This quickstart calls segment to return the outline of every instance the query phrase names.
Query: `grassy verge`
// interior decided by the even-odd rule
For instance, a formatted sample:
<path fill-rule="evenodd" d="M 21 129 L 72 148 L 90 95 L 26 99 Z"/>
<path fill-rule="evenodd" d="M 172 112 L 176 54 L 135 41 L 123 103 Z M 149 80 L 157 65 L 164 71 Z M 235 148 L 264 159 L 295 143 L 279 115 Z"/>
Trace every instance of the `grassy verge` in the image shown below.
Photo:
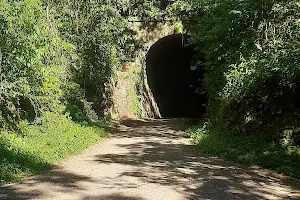
<path fill-rule="evenodd" d="M 296 146 L 283 147 L 279 141 L 274 141 L 270 140 L 270 137 L 261 135 L 238 135 L 222 134 L 220 131 L 204 128 L 195 127 L 189 130 L 189 134 L 198 145 L 200 151 L 205 154 L 211 156 L 218 156 L 228 160 L 243 164 L 249 166 L 255 165 L 274 170 L 280 173 L 300 179 L 300 174 L 299 168 L 300 164 L 300 148 Z"/>
<path fill-rule="evenodd" d="M 104 128 L 107 124 L 91 124 L 81 125 L 72 121 L 68 116 L 47 113 L 33 124 L 29 124 L 25 122 L 21 122 L 20 127 L 20 131 L 18 133 L 5 130 L 0 131 L 0 185 L 19 179 L 25 176 L 39 172 L 39 171 L 48 169 L 55 164 L 75 154 L 79 153 L 90 145 L 95 143 L 105 136 Z"/>

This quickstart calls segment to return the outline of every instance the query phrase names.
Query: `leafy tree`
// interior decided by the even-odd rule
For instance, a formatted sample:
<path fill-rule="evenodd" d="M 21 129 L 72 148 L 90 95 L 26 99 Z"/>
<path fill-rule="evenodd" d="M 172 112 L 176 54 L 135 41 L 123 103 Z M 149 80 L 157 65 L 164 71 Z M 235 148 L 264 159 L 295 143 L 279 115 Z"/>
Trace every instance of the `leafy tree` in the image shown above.
<path fill-rule="evenodd" d="M 108 106 L 112 104 L 110 97 L 111 89 L 110 91 L 111 80 L 115 72 L 132 51 L 133 48 L 131 44 L 132 39 L 130 30 L 128 24 L 127 19 L 121 15 L 126 12 L 126 1 L 117 1 L 103 0 L 99 1 L 93 0 L 88 1 L 54 1 L 49 3 L 53 9 L 57 9 L 57 17 L 61 22 L 60 31 L 66 40 L 75 45 L 76 53 L 76 61 L 71 69 L 73 81 L 79 84 L 88 100 L 94 103 L 94 107 L 101 115 L 101 108 Z M 77 95 L 73 96 L 67 96 L 68 100 L 78 104 Z"/>
<path fill-rule="evenodd" d="M 72 49 L 72 45 L 61 38 L 58 30 L 56 21 L 51 13 L 39 0 L 13 1 L 2 0 L 0 3 L 0 95 L 0 110 L 2 117 L 8 121 L 22 118 L 33 118 L 44 111 L 62 111 L 61 98 L 63 94 L 63 84 L 66 77 L 65 72 L 67 63 L 66 54 Z"/>
<path fill-rule="evenodd" d="M 280 1 L 270 0 L 266 1 L 258 0 L 247 0 L 243 1 L 233 0 L 208 0 L 206 1 L 192 1 L 199 7 L 198 11 L 194 11 L 194 21 L 186 24 L 187 29 L 190 31 L 192 42 L 198 45 L 198 50 L 204 53 L 206 62 L 205 84 L 210 98 L 210 115 L 213 119 L 217 119 L 227 123 L 231 122 L 243 124 L 249 120 L 258 122 L 285 112 L 291 111 L 296 108 L 296 104 L 299 94 L 299 32 L 300 30 L 298 21 L 299 17 L 299 1 Z"/>

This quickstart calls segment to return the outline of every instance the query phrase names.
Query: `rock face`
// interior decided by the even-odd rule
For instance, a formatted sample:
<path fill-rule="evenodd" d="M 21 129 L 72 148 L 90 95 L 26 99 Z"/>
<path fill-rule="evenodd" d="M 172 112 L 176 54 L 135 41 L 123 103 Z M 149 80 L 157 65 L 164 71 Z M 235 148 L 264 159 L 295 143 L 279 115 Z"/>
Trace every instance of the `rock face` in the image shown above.
<path fill-rule="evenodd" d="M 135 36 L 136 43 L 139 44 L 139 48 L 136 53 L 136 56 L 133 62 L 125 63 L 123 66 L 121 71 L 117 72 L 116 77 L 116 82 L 114 88 L 113 101 L 114 103 L 110 111 L 112 118 L 116 119 L 127 118 L 160 118 L 161 116 L 160 112 L 148 84 L 146 74 L 146 60 L 147 54 L 153 44 L 162 38 L 176 33 L 176 24 L 172 24 L 171 22 L 149 23 L 145 24 L 140 22 L 131 22 L 131 28 Z"/>

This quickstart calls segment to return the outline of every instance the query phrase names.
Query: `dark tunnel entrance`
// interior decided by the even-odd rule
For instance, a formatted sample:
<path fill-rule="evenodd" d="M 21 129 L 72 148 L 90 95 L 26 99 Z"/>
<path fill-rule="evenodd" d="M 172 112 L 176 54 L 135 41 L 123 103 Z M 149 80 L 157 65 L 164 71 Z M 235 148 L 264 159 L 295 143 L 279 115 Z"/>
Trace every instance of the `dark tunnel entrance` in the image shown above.
<path fill-rule="evenodd" d="M 148 83 L 160 111 L 162 117 L 166 118 L 189 117 L 200 117 L 204 114 L 207 101 L 207 97 L 199 92 L 203 82 L 203 67 L 200 66 L 194 67 L 190 64 L 195 53 L 194 48 L 191 46 L 182 45 L 185 37 L 179 34 L 175 34 L 162 38 L 151 47 L 147 55 L 146 62 L 146 70 Z"/>

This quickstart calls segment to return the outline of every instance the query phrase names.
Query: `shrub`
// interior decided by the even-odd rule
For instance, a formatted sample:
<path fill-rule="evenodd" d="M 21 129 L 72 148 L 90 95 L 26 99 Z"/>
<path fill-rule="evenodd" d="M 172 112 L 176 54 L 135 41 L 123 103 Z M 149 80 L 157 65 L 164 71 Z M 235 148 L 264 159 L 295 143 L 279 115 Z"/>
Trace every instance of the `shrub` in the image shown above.
<path fill-rule="evenodd" d="M 197 45 L 199 51 L 205 55 L 205 85 L 209 95 L 209 115 L 212 121 L 231 128 L 238 126 L 243 126 L 250 121 L 258 124 L 262 122 L 269 123 L 277 117 L 285 113 L 294 112 L 300 106 L 296 104 L 300 97 L 299 84 L 300 75 L 299 70 L 299 50 L 300 46 L 299 39 L 300 32 L 299 19 L 300 7 L 298 1 L 292 1 L 286 2 L 271 0 L 266 1 L 258 0 L 248 0 L 242 1 L 234 0 L 216 1 L 208 0 L 203 2 L 193 1 L 199 8 L 194 15 L 195 21 L 186 22 L 186 26 L 191 35 L 191 41 Z"/>
<path fill-rule="evenodd" d="M 60 115 L 48 112 L 35 120 L 34 124 L 30 124 L 24 120 L 20 124 L 21 134 L 15 132 L 2 130 L 0 136 L 0 183 L 4 183 L 9 181 L 14 180 L 50 167 L 73 155 L 82 151 L 90 145 L 98 141 L 105 136 L 104 129 L 97 126 L 85 126 L 74 123 L 67 115 Z"/>
<path fill-rule="evenodd" d="M 0 81 L 0 110 L 2 117 L 13 122 L 16 119 L 34 118 L 44 111 L 62 111 L 61 98 L 63 93 L 62 86 L 65 81 L 66 75 L 65 73 L 67 60 L 65 55 L 73 46 L 66 42 L 59 36 L 56 23 L 51 12 L 42 5 L 41 0 L 15 1 L 7 1 L 5 0 L 0 2 Z"/>

